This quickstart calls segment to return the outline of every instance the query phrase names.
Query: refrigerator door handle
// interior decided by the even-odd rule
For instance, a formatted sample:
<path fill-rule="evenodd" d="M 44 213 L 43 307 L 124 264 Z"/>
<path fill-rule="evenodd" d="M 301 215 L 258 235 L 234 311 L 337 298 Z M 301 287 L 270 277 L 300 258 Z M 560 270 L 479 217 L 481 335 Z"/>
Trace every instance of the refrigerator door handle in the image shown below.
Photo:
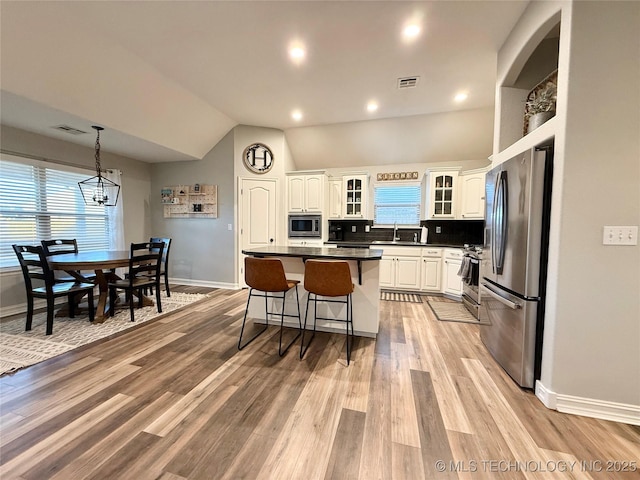
<path fill-rule="evenodd" d="M 507 181 L 507 171 L 501 171 L 498 175 L 494 201 L 493 224 L 492 260 L 494 273 L 499 275 L 503 273 L 504 261 L 505 257 L 508 225 L 507 226 L 508 216 Z"/>
<path fill-rule="evenodd" d="M 522 308 L 522 303 L 511 302 L 510 300 L 506 299 L 490 288 L 488 284 L 482 282 L 481 286 L 486 292 L 488 294 L 493 298 L 512 309 L 516 310 Z"/>

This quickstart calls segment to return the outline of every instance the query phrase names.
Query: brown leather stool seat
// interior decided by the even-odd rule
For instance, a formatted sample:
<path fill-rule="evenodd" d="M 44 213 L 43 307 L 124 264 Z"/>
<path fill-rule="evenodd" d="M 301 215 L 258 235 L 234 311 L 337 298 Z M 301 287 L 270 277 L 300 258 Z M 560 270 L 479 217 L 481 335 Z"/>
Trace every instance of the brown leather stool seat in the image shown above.
<path fill-rule="evenodd" d="M 278 313 L 269 311 L 268 298 L 282 299 L 282 310 L 280 314 L 281 320 L 279 342 L 279 355 L 283 356 L 290 347 L 301 335 L 302 327 L 299 304 L 298 288 L 299 281 L 286 279 L 282 262 L 276 258 L 263 258 L 245 257 L 245 281 L 250 288 L 238 345 L 238 349 L 241 350 L 267 330 L 269 315 L 278 315 Z M 252 296 L 260 296 L 265 298 L 265 326 L 243 345 L 242 340 L 249 306 Z M 285 317 L 297 317 L 300 329 L 295 337 L 283 350 L 282 341 L 284 327 L 283 323 Z M 297 315 L 285 314 L 286 293 L 294 287 L 296 292 Z M 253 293 L 258 291 L 263 293 Z"/>
<path fill-rule="evenodd" d="M 349 364 L 354 336 L 352 302 L 352 294 L 354 290 L 349 265 L 346 261 L 308 260 L 305 263 L 304 287 L 308 292 L 301 346 L 300 357 L 302 359 L 315 335 L 317 319 L 345 322 L 347 333 L 347 364 Z M 317 312 L 317 302 L 346 303 L 346 319 L 318 317 Z M 308 344 L 304 346 L 304 338 L 308 317 L 309 303 L 312 299 L 314 303 L 314 318 L 313 333 Z M 335 300 L 336 297 L 345 297 L 345 300 Z M 331 298 L 323 298 L 319 300 L 318 296 Z M 349 334 L 349 326 L 351 326 L 351 334 Z"/>

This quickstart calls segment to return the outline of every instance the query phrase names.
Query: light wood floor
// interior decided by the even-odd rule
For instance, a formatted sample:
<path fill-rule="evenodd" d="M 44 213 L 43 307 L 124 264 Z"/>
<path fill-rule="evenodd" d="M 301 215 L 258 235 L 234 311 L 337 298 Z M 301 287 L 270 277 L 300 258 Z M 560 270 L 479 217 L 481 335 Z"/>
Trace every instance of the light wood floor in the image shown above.
<path fill-rule="evenodd" d="M 529 391 L 520 390 L 495 363 L 480 343 L 477 325 L 437 322 L 427 304 L 382 302 L 382 326 L 378 339 L 357 339 L 352 364 L 346 367 L 343 335 L 318 334 L 302 362 L 296 348 L 281 359 L 277 353 L 277 327 L 239 353 L 236 346 L 247 292 L 214 290 L 209 299 L 113 338 L 66 354 L 0 379 L 1 479 L 308 479 L 593 478 L 597 479 L 640 478 L 640 473 L 607 472 L 625 467 L 624 462 L 640 462 L 640 428 L 549 411 Z"/>

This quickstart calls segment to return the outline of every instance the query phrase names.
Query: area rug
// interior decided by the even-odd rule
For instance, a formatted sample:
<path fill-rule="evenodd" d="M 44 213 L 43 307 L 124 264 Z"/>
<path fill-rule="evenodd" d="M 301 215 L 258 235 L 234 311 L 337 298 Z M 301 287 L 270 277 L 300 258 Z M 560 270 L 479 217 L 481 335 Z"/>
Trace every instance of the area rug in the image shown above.
<path fill-rule="evenodd" d="M 427 300 L 427 303 L 439 321 L 445 321 L 478 324 L 483 324 L 479 320 L 474 317 L 465 307 L 462 303 L 454 302 L 432 301 Z"/>
<path fill-rule="evenodd" d="M 422 303 L 422 299 L 420 295 L 416 294 L 405 293 L 399 292 L 381 291 L 380 300 L 393 301 L 403 302 L 418 303 Z"/>
<path fill-rule="evenodd" d="M 135 322 L 131 322 L 128 308 L 121 310 L 101 324 L 92 324 L 86 315 L 78 315 L 74 318 L 62 317 L 54 317 L 53 335 L 45 336 L 46 312 L 34 314 L 31 332 L 24 331 L 26 315 L 0 323 L 0 376 L 53 357 L 76 348 L 136 326 L 207 297 L 203 294 L 192 294 L 172 292 L 171 297 L 166 297 L 164 290 L 161 294 L 162 313 L 158 313 L 155 305 L 135 310 Z"/>

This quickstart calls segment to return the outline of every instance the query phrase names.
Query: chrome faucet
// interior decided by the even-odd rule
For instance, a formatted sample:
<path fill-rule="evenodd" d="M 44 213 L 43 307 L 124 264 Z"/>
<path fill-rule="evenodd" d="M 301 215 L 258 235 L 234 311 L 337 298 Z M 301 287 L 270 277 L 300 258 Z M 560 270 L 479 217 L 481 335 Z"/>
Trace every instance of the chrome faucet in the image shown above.
<path fill-rule="evenodd" d="M 397 231 L 398 227 L 397 226 L 397 222 L 394 222 L 394 226 L 393 241 L 399 241 L 401 237 L 397 236 Z"/>

